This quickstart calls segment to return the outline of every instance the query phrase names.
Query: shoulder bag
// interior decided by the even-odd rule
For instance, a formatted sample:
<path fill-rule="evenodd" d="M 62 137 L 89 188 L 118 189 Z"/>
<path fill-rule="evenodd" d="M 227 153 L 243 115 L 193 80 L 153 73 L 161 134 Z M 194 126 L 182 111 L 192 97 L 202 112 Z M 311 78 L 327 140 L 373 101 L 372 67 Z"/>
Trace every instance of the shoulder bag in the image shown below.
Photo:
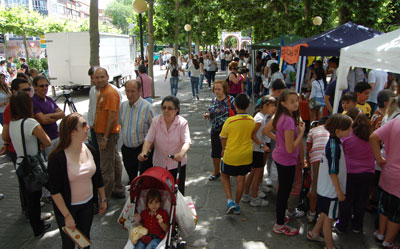
<path fill-rule="evenodd" d="M 16 171 L 17 175 L 23 182 L 26 188 L 29 192 L 33 192 L 41 190 L 43 186 L 47 185 L 48 179 L 48 175 L 47 170 L 45 166 L 44 161 L 40 154 L 39 140 L 37 141 L 38 149 L 38 154 L 33 156 L 27 154 L 25 141 L 24 130 L 23 125 L 26 120 L 25 118 L 21 123 L 21 134 L 24 156 L 20 157 L 23 159 L 16 165 L 18 166 Z"/>
<path fill-rule="evenodd" d="M 229 117 L 234 116 L 236 115 L 235 111 L 231 108 L 231 105 L 230 96 L 228 96 L 228 115 Z"/>

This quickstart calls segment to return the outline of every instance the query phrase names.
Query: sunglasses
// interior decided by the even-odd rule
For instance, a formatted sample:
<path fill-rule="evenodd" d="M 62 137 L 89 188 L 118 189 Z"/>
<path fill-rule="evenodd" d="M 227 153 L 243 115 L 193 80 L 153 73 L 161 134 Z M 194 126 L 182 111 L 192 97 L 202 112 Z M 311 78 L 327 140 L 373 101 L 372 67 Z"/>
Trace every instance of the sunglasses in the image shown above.
<path fill-rule="evenodd" d="M 167 106 L 169 107 L 165 106 L 162 106 L 161 109 L 164 110 L 173 111 L 171 110 L 175 110 L 178 108 Z"/>
<path fill-rule="evenodd" d="M 41 84 L 43 85 L 38 85 L 38 87 L 43 88 L 48 88 L 49 86 L 49 84 Z"/>
<path fill-rule="evenodd" d="M 25 88 L 20 91 L 22 91 L 29 92 L 33 89 L 30 87 L 26 88 Z"/>

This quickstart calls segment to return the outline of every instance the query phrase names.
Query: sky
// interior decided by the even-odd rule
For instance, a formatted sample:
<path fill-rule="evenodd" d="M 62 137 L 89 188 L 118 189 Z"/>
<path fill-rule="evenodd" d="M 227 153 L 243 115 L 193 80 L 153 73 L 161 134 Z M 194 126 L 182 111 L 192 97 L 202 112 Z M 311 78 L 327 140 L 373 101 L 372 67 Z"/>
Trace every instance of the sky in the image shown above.
<path fill-rule="evenodd" d="M 105 9 L 108 4 L 114 0 L 98 0 L 99 2 L 98 1 L 99 5 L 100 10 L 101 9 Z"/>

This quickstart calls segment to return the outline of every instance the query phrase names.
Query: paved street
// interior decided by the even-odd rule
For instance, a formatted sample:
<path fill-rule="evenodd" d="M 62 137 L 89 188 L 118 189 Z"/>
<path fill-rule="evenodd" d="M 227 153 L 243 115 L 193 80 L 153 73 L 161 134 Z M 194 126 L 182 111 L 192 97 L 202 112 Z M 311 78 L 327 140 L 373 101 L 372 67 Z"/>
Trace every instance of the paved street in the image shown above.
<path fill-rule="evenodd" d="M 179 89 L 178 96 L 181 100 L 181 113 L 189 122 L 191 136 L 193 143 L 188 154 L 186 193 L 193 198 L 199 218 L 196 230 L 187 240 L 189 248 L 203 248 L 220 249 L 224 248 L 273 249 L 283 248 L 310 249 L 318 249 L 323 248 L 322 244 L 306 241 L 306 233 L 311 227 L 304 218 L 297 220 L 291 221 L 290 225 L 300 228 L 300 234 L 293 237 L 273 234 L 272 229 L 275 219 L 275 190 L 266 197 L 270 202 L 270 206 L 255 208 L 245 203 L 241 203 L 242 215 L 225 215 L 226 201 L 220 180 L 212 182 L 207 180 L 212 171 L 212 162 L 210 156 L 209 123 L 203 120 L 202 115 L 209 105 L 212 95 L 206 86 L 200 93 L 200 101 L 191 101 L 191 89 L 189 80 L 186 75 L 179 83 Z M 0 157 L 0 192 L 5 193 L 5 198 L 0 201 L 0 248 L 5 249 L 28 248 L 52 249 L 61 248 L 61 239 L 54 218 L 50 219 L 53 228 L 40 240 L 33 238 L 32 231 L 20 209 L 18 193 L 18 184 L 12 163 L 8 162 L 5 157 Z M 123 248 L 128 238 L 127 232 L 121 228 L 116 221 L 125 200 L 112 199 L 111 204 L 106 214 L 102 216 L 96 215 L 92 226 L 91 237 L 94 249 L 105 248 L 111 248 L 116 249 Z M 345 235 L 334 235 L 335 242 L 340 248 L 355 249 L 377 248 L 372 237 L 373 227 L 373 215 L 366 212 L 364 234 L 355 234 L 351 232 Z M 164 82 L 165 70 L 159 72 L 159 67 L 155 65 L 156 95 L 161 97 L 155 100 L 155 108 L 160 112 L 160 99 L 169 94 L 169 80 Z M 80 113 L 87 114 L 87 91 L 73 92 L 73 98 Z M 42 211 L 52 211 L 52 207 L 47 203 Z M 219 72 L 216 78 L 225 79 L 225 72 Z M 62 99 L 59 106 L 62 107 Z"/>

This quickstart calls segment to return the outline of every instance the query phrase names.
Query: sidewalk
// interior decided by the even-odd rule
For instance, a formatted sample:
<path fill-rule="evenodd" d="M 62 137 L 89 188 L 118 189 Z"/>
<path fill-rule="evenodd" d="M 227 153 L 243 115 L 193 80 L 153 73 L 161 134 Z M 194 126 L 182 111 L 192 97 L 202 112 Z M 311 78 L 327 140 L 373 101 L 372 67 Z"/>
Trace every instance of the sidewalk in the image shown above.
<path fill-rule="evenodd" d="M 208 177 L 212 172 L 212 162 L 210 156 L 209 128 L 208 121 L 204 121 L 202 115 L 208 109 L 212 95 L 205 83 L 199 95 L 200 101 L 191 100 L 192 96 L 190 82 L 186 76 L 179 83 L 178 96 L 181 100 L 181 115 L 188 120 L 193 144 L 188 154 L 186 194 L 193 197 L 198 215 L 198 224 L 196 230 L 187 240 L 188 248 L 235 249 L 247 248 L 252 249 L 277 249 L 281 248 L 312 249 L 324 248 L 322 244 L 306 241 L 306 232 L 312 228 L 304 218 L 290 222 L 290 225 L 300 228 L 300 234 L 292 237 L 272 233 L 272 227 L 275 221 L 275 203 L 276 193 L 275 189 L 266 197 L 270 203 L 268 207 L 252 207 L 246 203 L 241 203 L 242 215 L 225 215 L 226 201 L 220 180 L 209 182 Z M 5 193 L 5 198 L 0 201 L 0 248 L 7 249 L 27 248 L 32 249 L 56 249 L 61 248 L 61 239 L 54 218 L 50 220 L 53 228 L 39 240 L 34 238 L 29 223 L 25 221 L 25 216 L 21 213 L 18 194 L 18 184 L 12 163 L 7 161 L 5 157 L 0 157 L 0 192 Z M 125 200 L 112 199 L 111 204 L 104 216 L 95 215 L 90 236 L 94 249 L 123 248 L 128 238 L 128 234 L 116 221 Z M 337 245 L 341 248 L 356 249 L 377 248 L 372 237 L 374 215 L 366 213 L 365 219 L 364 234 L 355 234 L 350 231 L 345 235 L 334 236 Z M 160 98 L 155 101 L 155 109 L 160 113 Z M 217 79 L 226 79 L 225 72 L 218 72 Z M 46 204 L 42 211 L 52 211 L 52 205 Z"/>

